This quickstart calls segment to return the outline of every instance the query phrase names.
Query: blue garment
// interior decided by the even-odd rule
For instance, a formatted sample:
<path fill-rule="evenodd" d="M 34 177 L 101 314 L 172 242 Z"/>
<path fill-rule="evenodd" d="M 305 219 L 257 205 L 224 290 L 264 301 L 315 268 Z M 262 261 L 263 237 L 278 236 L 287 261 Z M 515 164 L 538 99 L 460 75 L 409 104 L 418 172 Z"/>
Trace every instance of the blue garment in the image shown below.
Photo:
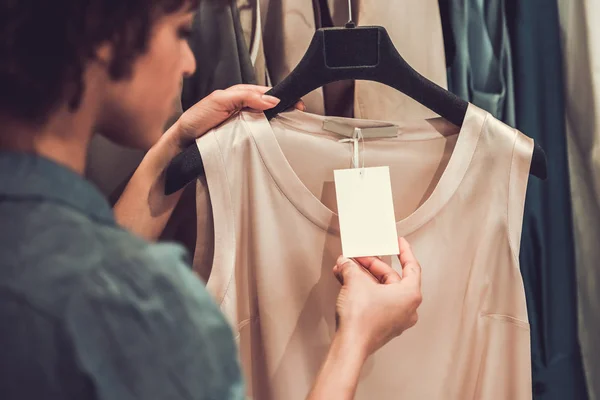
<path fill-rule="evenodd" d="M 34 155 L 0 152 L 0 400 L 45 399 L 104 399 L 108 400 L 135 399 L 243 399 L 244 390 L 232 332 L 202 284 L 192 273 L 184 260 L 185 252 L 173 245 L 153 245 L 135 237 L 116 225 L 109 205 L 96 189 L 76 174 L 46 159 Z"/>
<path fill-rule="evenodd" d="M 577 302 L 576 279 L 570 187 L 567 154 L 562 57 L 558 8 L 557 1 L 537 0 L 507 0 L 507 17 L 514 58 L 515 95 L 517 128 L 526 133 L 545 149 L 548 160 L 548 180 L 544 182 L 531 178 L 528 188 L 525 208 L 520 260 L 525 284 L 532 338 L 534 396 L 535 400 L 584 400 L 588 398 L 577 331 Z"/>
<path fill-rule="evenodd" d="M 557 6 L 556 2 L 541 0 L 452 0 L 440 0 L 440 7 L 448 14 L 455 44 L 454 56 L 448 70 L 450 90 L 465 99 L 487 110 L 498 118 L 526 133 L 544 148 L 548 157 L 548 180 L 544 182 L 533 178 L 529 182 L 525 207 L 520 258 L 520 262 L 526 295 L 531 334 L 533 397 L 537 400 L 569 399 L 583 400 L 587 397 L 577 336 L 575 274 L 570 195 L 566 154 L 566 140 L 562 86 L 562 67 Z"/>
<path fill-rule="evenodd" d="M 444 2 L 439 6 L 448 17 L 453 37 L 453 42 L 446 39 L 446 44 L 453 43 L 452 58 L 448 71 L 448 84 L 449 90 L 464 99 L 484 109 L 497 118 L 514 127 L 515 117 L 514 92 L 511 59 L 511 52 L 504 6 L 504 0 L 454 0 L 448 3 Z"/>

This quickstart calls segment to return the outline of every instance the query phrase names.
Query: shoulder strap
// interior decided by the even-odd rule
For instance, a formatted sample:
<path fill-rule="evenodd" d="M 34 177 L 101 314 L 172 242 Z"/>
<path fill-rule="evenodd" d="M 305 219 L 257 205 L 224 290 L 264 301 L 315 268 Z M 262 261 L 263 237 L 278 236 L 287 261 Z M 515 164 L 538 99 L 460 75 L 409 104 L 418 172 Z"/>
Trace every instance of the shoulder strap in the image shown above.
<path fill-rule="evenodd" d="M 524 206 L 534 145 L 533 140 L 515 129 L 515 138 L 510 170 L 508 194 L 508 221 L 509 239 L 514 256 L 518 258 L 520 247 L 524 210 Z"/>

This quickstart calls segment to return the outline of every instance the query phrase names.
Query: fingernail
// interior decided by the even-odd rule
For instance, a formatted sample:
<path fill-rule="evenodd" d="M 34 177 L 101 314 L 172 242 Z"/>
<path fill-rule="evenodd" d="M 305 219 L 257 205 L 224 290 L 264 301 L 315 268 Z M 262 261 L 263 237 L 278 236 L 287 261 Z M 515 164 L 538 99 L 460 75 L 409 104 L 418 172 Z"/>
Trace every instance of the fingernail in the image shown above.
<path fill-rule="evenodd" d="M 351 260 L 343 256 L 340 256 L 338 259 L 336 264 L 339 266 L 341 266 L 351 261 Z"/>
<path fill-rule="evenodd" d="M 273 96 L 267 95 L 262 95 L 262 99 L 266 102 L 273 105 L 274 106 L 278 104 L 279 104 L 280 101 L 281 100 Z"/>

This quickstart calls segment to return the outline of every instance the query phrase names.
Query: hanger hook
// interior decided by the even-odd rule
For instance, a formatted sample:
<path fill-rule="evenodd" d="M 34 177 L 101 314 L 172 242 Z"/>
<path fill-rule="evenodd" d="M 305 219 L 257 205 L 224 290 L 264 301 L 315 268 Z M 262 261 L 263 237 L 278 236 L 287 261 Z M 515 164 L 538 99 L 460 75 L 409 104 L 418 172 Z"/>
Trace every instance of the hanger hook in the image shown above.
<path fill-rule="evenodd" d="M 355 28 L 356 26 L 354 22 L 353 21 L 352 4 L 352 0 L 348 0 L 348 5 L 349 17 L 348 21 L 345 26 L 347 28 Z"/>

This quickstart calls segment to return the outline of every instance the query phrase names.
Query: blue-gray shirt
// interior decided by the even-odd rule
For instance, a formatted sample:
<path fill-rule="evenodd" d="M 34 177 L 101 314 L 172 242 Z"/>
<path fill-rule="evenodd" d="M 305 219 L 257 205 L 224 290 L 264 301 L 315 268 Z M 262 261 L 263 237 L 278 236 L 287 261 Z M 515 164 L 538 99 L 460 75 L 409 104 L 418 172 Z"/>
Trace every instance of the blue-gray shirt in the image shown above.
<path fill-rule="evenodd" d="M 236 350 L 231 330 L 203 286 L 186 264 L 184 250 L 174 245 L 146 243 L 117 226 L 108 203 L 94 187 L 76 174 L 46 159 L 34 155 L 0 152 L 0 400 L 111 399 L 243 399 L 244 392 Z"/>

